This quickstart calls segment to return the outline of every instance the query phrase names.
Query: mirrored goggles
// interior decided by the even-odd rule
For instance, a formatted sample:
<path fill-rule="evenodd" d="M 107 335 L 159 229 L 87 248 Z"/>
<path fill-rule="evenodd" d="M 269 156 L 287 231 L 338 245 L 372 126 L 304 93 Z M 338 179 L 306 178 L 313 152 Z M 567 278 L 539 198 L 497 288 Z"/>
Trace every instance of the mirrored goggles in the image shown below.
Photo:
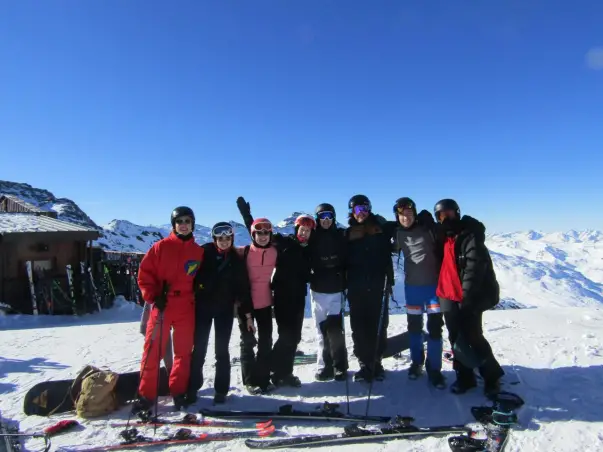
<path fill-rule="evenodd" d="M 253 225 L 253 230 L 254 232 L 261 231 L 266 231 L 271 232 L 272 230 L 272 224 L 268 222 L 263 222 Z"/>
<path fill-rule="evenodd" d="M 219 226 L 213 229 L 212 232 L 212 236 L 217 237 L 233 236 L 234 234 L 233 228 L 231 226 L 223 225 L 224 226 Z"/>
<path fill-rule="evenodd" d="M 317 218 L 320 220 L 333 220 L 334 218 L 334 213 L 329 211 L 325 211 L 317 214 Z"/>
<path fill-rule="evenodd" d="M 366 205 L 358 205 L 353 208 L 353 213 L 357 215 L 363 213 L 370 213 L 370 207 Z"/>

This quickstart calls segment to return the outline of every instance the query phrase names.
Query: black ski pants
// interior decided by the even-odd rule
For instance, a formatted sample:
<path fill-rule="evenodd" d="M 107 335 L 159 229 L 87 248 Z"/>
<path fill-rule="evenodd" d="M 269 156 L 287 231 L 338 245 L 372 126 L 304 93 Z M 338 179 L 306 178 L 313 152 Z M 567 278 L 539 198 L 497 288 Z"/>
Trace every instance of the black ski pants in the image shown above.
<path fill-rule="evenodd" d="M 373 363 L 380 367 L 382 356 L 385 350 L 387 342 L 387 330 L 389 322 L 389 306 L 385 305 L 385 309 L 382 320 L 381 315 L 384 300 L 384 295 L 383 290 L 351 288 L 350 286 L 347 295 L 350 313 L 350 320 L 352 332 L 353 348 L 354 354 L 359 362 L 360 366 L 373 370 Z M 382 328 L 378 331 L 380 322 Z"/>
<path fill-rule="evenodd" d="M 265 308 L 254 310 L 251 315 L 254 318 L 257 331 L 257 341 L 254 334 L 247 329 L 245 316 L 239 316 L 240 342 L 240 352 L 242 379 L 245 386 L 258 386 L 264 388 L 270 383 L 270 360 L 273 342 L 272 337 L 273 330 L 272 311 L 272 305 Z M 257 355 L 254 349 L 257 344 Z"/>
<path fill-rule="evenodd" d="M 480 374 L 485 382 L 492 382 L 497 380 L 505 373 L 493 354 L 491 346 L 483 334 L 482 323 L 482 311 L 471 309 L 462 309 L 459 303 L 440 298 L 440 303 L 448 333 L 450 343 L 452 347 L 459 336 L 462 335 L 467 344 L 471 347 L 477 357 L 483 364 L 478 368 Z M 473 369 L 465 366 L 459 360 L 453 359 L 453 367 L 459 379 L 474 379 Z"/>
<path fill-rule="evenodd" d="M 322 357 L 325 368 L 333 367 L 335 370 L 346 371 L 348 367 L 347 351 L 345 341 L 343 325 L 343 314 L 337 315 L 329 315 L 324 321 L 320 323 L 320 330 L 323 337 Z"/>
<path fill-rule="evenodd" d="M 305 307 L 305 295 L 285 296 L 280 296 L 275 293 L 274 308 L 274 313 L 277 326 L 278 338 L 274 345 L 271 360 L 271 368 L 273 375 L 273 379 L 277 380 L 293 374 L 295 355 L 297 347 L 301 340 Z"/>
<path fill-rule="evenodd" d="M 188 388 L 188 393 L 195 393 L 203 386 L 203 367 L 206 357 L 211 329 L 213 322 L 215 333 L 215 351 L 216 367 L 214 383 L 214 389 L 217 394 L 227 394 L 230 386 L 230 380 L 231 366 L 229 350 L 229 346 L 234 320 L 234 306 L 228 302 L 223 305 L 215 303 L 197 303 L 196 308 L 196 315 L 194 341 L 194 347 L 191 360 L 191 369 Z"/>

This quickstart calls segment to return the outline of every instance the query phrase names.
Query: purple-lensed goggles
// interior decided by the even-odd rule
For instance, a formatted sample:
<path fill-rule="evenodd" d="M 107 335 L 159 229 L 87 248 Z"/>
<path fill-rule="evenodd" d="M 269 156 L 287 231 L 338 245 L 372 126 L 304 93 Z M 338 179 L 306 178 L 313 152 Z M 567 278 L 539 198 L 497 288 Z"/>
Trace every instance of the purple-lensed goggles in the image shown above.
<path fill-rule="evenodd" d="M 367 205 L 358 205 L 353 208 L 353 213 L 357 215 L 363 213 L 370 213 L 370 207 Z"/>
<path fill-rule="evenodd" d="M 324 211 L 317 214 L 317 218 L 320 220 L 333 220 L 335 216 L 334 213 L 335 212 L 328 211 Z"/>
<path fill-rule="evenodd" d="M 234 232 L 232 226 L 223 225 L 215 227 L 212 231 L 212 236 L 217 237 L 226 237 L 233 236 Z"/>

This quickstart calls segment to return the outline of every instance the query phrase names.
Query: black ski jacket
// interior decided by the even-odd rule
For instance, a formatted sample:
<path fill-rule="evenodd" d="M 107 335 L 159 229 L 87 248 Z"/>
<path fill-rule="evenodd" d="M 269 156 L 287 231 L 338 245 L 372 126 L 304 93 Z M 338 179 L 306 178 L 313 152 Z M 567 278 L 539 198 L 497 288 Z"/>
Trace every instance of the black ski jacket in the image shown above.
<path fill-rule="evenodd" d="M 343 292 L 346 287 L 346 281 L 344 264 L 346 258 L 345 254 L 347 241 L 346 240 L 345 229 L 337 228 L 334 223 L 329 229 L 324 229 L 319 226 L 312 234 L 309 241 L 311 265 L 310 288 L 316 292 L 329 294 Z"/>
<path fill-rule="evenodd" d="M 346 238 L 347 244 L 345 264 L 347 275 L 347 284 L 348 292 L 359 290 L 382 291 L 385 285 L 385 280 L 387 276 L 390 286 L 394 286 L 394 281 L 392 257 L 392 245 L 391 240 L 394 230 L 393 226 L 380 216 L 370 214 L 363 224 L 359 224 L 351 215 L 349 219 L 349 226 L 346 230 Z"/>
<path fill-rule="evenodd" d="M 234 304 L 238 304 L 238 313 L 245 314 L 252 312 L 253 307 L 247 268 L 243 260 L 233 248 L 224 254 L 219 253 L 213 242 L 202 245 L 204 249 L 204 258 L 194 280 L 196 306 L 209 303 L 215 305 L 218 311 L 223 307 L 225 311 L 229 310 L 234 314 Z"/>
<path fill-rule="evenodd" d="M 500 290 L 489 251 L 485 244 L 485 233 L 486 229 L 484 224 L 472 217 L 465 215 L 460 220 L 461 226 L 455 242 L 455 252 L 456 262 L 463 290 L 463 307 L 483 311 L 490 309 L 499 303 L 500 297 Z"/>

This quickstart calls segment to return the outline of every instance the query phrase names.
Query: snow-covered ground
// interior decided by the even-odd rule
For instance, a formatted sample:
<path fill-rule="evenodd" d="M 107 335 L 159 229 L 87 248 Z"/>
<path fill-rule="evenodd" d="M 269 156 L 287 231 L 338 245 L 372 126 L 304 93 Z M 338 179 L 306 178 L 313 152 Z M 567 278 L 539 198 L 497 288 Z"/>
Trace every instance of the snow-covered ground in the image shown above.
<path fill-rule="evenodd" d="M 519 412 L 520 425 L 512 431 L 506 451 L 603 451 L 603 338 L 600 333 L 603 320 L 603 310 L 593 307 L 546 308 L 486 312 L 484 331 L 491 342 L 496 355 L 507 372 L 508 389 L 521 395 L 527 403 Z M 45 380 L 71 378 L 85 365 L 107 366 L 118 372 L 137 370 L 142 348 L 142 337 L 138 331 L 139 308 L 121 300 L 113 310 L 81 318 L 6 316 L 0 318 L 0 407 L 3 417 L 18 421 L 22 430 L 38 430 L 60 419 L 74 419 L 74 412 L 48 418 L 24 415 L 22 411 L 23 396 L 32 385 Z M 407 358 L 399 360 L 391 358 L 383 361 L 388 373 L 386 381 L 374 385 L 371 414 L 414 416 L 419 426 L 465 423 L 472 421 L 469 408 L 487 402 L 479 390 L 460 396 L 430 388 L 425 380 L 409 381 L 406 376 Z M 270 396 L 252 397 L 243 392 L 239 367 L 232 367 L 231 395 L 225 407 L 235 409 L 271 410 L 286 402 L 307 410 L 325 401 L 345 403 L 345 384 L 336 382 L 323 383 L 313 381 L 314 365 L 296 366 L 296 372 L 304 384 L 300 389 L 280 389 Z M 119 442 L 119 430 L 107 426 L 108 417 L 92 420 L 79 420 L 85 428 L 52 438 L 54 446 L 99 445 Z M 445 437 L 429 437 L 419 440 L 404 440 L 348 446 L 330 446 L 327 450 L 436 451 L 449 450 Z M 340 431 L 341 426 L 318 423 L 276 422 L 277 428 L 290 434 Z M 205 370 L 206 381 L 195 409 L 212 406 L 213 354 L 209 352 Z M 364 413 L 368 386 L 350 381 L 351 407 L 352 413 Z M 305 319 L 301 349 L 312 353 L 315 348 L 315 336 L 311 319 Z M 216 442 L 203 445 L 204 450 L 248 450 L 241 439 L 229 443 Z M 407 330 L 405 315 L 393 315 L 390 320 L 389 335 Z M 125 407 L 109 416 L 111 420 L 127 419 L 129 409 Z M 235 329 L 231 342 L 231 356 L 238 356 L 238 336 Z M 26 450 L 40 450 L 40 440 L 28 440 Z M 166 397 L 159 406 L 169 416 L 176 416 L 167 412 L 171 403 Z M 449 364 L 445 364 L 445 373 L 450 384 L 454 379 Z M 191 450 L 196 446 L 178 446 L 165 450 Z M 349 324 L 346 324 L 347 342 L 351 344 Z M 357 362 L 351 359 L 351 370 L 357 370 Z M 170 429 L 160 428 L 158 434 Z M 153 435 L 150 429 L 142 433 Z"/>

